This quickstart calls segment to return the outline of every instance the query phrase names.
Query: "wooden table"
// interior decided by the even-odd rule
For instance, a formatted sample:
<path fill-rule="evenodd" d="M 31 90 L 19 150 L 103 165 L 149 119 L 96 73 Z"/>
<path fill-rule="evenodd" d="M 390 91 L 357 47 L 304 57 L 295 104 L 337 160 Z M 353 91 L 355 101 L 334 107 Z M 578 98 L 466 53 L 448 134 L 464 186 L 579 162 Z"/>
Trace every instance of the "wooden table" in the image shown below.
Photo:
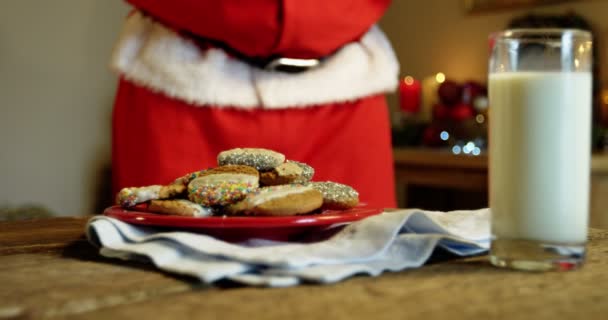
<path fill-rule="evenodd" d="M 202 285 L 192 280 L 161 273 L 146 265 L 102 258 L 84 239 L 83 233 L 86 217 L 0 223 L 0 319 L 88 318 L 93 319 L 234 319 L 238 318 L 265 319 L 422 319 L 606 319 L 608 312 L 608 231 L 591 229 L 587 264 L 580 270 L 562 273 L 526 273 L 497 269 L 489 265 L 484 256 L 433 263 L 422 268 L 395 273 L 386 273 L 376 278 L 358 277 L 333 285 L 308 285 L 278 289 Z"/>
<path fill-rule="evenodd" d="M 488 158 L 485 153 L 478 156 L 456 155 L 447 150 L 416 148 L 397 148 L 393 150 L 397 188 L 398 202 L 400 207 L 410 207 L 407 196 L 407 189 L 413 186 L 422 186 L 436 188 L 450 188 L 456 190 L 462 190 L 487 192 L 488 180 Z M 590 226 L 608 230 L 608 153 L 592 155 L 591 175 Z"/>

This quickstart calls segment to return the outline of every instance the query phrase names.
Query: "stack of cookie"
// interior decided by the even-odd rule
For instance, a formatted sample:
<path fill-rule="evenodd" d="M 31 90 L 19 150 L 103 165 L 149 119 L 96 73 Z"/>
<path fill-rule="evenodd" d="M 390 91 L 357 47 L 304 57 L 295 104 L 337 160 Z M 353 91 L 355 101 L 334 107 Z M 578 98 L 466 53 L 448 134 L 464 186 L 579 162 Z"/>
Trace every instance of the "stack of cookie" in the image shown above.
<path fill-rule="evenodd" d="M 117 195 L 117 203 L 123 207 L 128 208 L 144 202 L 148 204 L 148 211 L 165 214 L 200 217 L 214 215 L 286 216 L 304 214 L 319 213 L 326 209 L 335 210 L 346 210 L 354 207 L 359 203 L 358 192 L 349 186 L 334 182 L 313 182 L 314 169 L 308 165 L 297 161 L 287 160 L 283 154 L 272 150 L 257 148 L 236 148 L 219 153 L 217 167 L 190 173 L 178 178 L 169 185 L 157 185 L 142 187 L 123 188 Z"/>

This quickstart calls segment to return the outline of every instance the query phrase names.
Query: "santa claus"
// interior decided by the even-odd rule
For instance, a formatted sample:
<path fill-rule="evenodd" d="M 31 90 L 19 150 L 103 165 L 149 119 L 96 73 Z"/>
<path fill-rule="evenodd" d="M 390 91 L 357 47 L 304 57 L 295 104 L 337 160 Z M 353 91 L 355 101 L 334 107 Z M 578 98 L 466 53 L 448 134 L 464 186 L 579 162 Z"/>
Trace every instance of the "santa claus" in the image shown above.
<path fill-rule="evenodd" d="M 128 17 L 113 54 L 111 66 L 121 76 L 113 113 L 113 190 L 124 187 L 166 183 L 183 174 L 216 165 L 216 156 L 220 151 L 238 147 L 255 147 L 272 149 L 285 154 L 287 158 L 307 163 L 316 169 L 315 182 L 328 180 L 349 184 L 359 191 L 361 201 L 374 206 L 395 207 L 394 182 L 389 115 L 383 94 L 396 88 L 399 66 L 388 40 L 375 24 L 389 5 L 389 0 L 306 0 L 261 0 L 247 1 L 223 0 L 127 0 L 135 9 Z"/>

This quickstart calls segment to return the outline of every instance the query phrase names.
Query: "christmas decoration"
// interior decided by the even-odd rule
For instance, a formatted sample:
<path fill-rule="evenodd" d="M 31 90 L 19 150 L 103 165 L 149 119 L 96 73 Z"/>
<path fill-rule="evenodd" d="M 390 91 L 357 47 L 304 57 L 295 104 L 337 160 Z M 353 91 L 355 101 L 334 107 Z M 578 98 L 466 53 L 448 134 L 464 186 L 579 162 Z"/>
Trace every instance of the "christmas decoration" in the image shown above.
<path fill-rule="evenodd" d="M 408 76 L 399 81 L 399 89 L 400 107 L 401 111 L 407 114 L 415 114 L 420 111 L 421 103 L 421 85 L 419 80 L 417 80 L 410 76 Z"/>
<path fill-rule="evenodd" d="M 468 81 L 462 83 L 449 79 L 445 79 L 436 88 L 436 98 L 438 102 L 433 105 L 431 121 L 425 129 L 422 136 L 422 145 L 430 147 L 440 147 L 447 148 L 456 154 L 463 154 L 475 156 L 480 154 L 487 146 L 487 113 L 488 103 L 486 86 L 478 82 Z"/>

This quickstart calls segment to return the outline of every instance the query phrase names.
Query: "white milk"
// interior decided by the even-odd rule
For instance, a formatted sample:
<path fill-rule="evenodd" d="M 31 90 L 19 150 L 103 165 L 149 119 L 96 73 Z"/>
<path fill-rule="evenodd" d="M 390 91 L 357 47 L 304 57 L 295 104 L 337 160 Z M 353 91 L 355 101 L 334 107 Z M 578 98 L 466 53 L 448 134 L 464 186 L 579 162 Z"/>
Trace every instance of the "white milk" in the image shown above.
<path fill-rule="evenodd" d="M 591 119 L 591 74 L 582 72 L 508 72 L 489 74 L 490 124 L 490 204 L 492 211 L 492 232 L 498 239 L 525 239 L 559 243 L 583 243 L 586 239 L 588 223 Z"/>

